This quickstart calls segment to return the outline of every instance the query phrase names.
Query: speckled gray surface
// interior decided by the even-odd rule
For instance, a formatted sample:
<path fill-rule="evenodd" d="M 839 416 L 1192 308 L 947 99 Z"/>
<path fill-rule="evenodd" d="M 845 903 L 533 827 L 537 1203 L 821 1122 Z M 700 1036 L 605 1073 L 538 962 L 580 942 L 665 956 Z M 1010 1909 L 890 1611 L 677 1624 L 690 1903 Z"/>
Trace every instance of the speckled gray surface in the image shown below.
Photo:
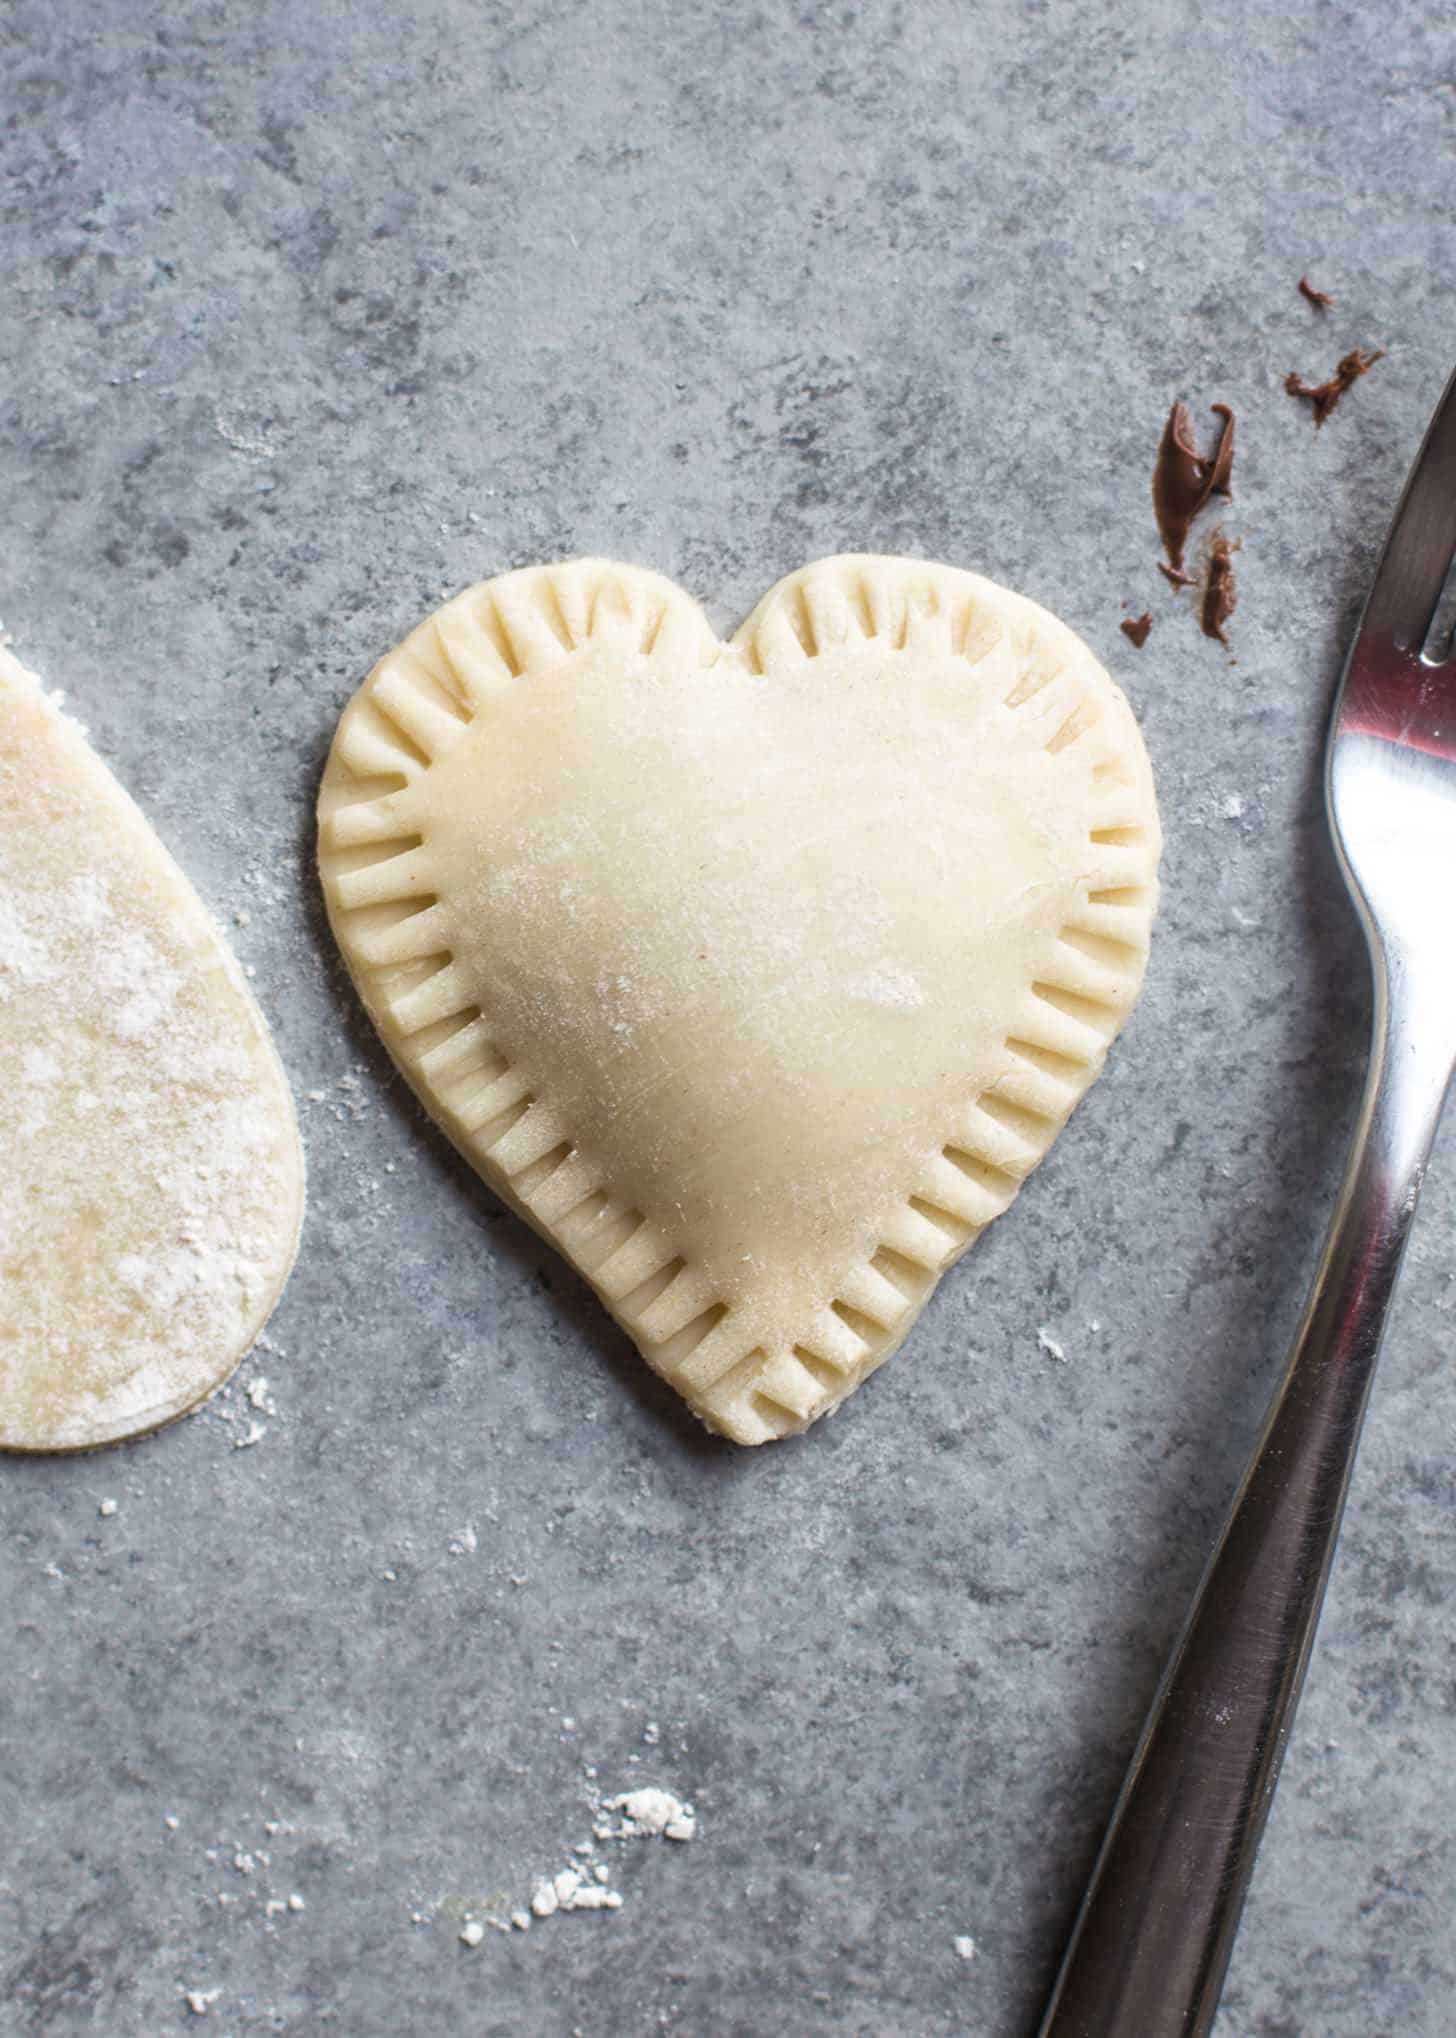
<path fill-rule="evenodd" d="M 0 1463 L 6 1640 L 0 1692 L 0 2028 L 8 2033 L 685 2034 L 1023 2034 L 1034 2020 L 1125 1755 L 1293 1326 L 1333 1187 L 1363 1057 L 1363 970 L 1318 816 L 1314 747 L 1340 645 L 1451 351 L 1456 44 L 1437 1 L 1287 12 L 1249 1 L 835 7 L 180 4 L 15 0 L 1 17 L 5 517 L 0 606 L 20 654 L 67 695 L 237 941 L 297 1085 L 312 1197 L 300 1264 L 257 1361 L 278 1410 L 245 1450 L 241 1396 L 148 1442 L 83 1461 Z M 600 549 L 676 574 L 726 627 L 795 563 L 851 547 L 921 552 L 987 570 L 1064 613 L 1122 675 L 1144 716 L 1168 821 L 1167 898 L 1146 997 L 1103 1082 L 1013 1212 L 946 1283 L 904 1355 L 809 1439 L 750 1455 L 704 1440 L 549 1253 L 503 1213 L 421 1121 L 358 1015 L 329 948 L 310 877 L 310 801 L 338 708 L 376 656 L 443 594 L 515 563 Z M 1318 1652 L 1219 2024 L 1220 2038 L 1445 2038 L 1456 2015 L 1456 1657 L 1452 1335 L 1456 1139 L 1438 1149 L 1374 1407 Z M 1154 574 L 1146 470 L 1164 406 L 1175 393 L 1238 407 L 1242 604 L 1230 663 Z M 452 1899 L 526 1891 L 584 1832 L 592 1769 L 601 1788 L 658 1781 L 697 1802 L 699 1839 L 616 1851 L 624 1908 L 462 1948 Z M 1390 353 L 1320 436 L 1279 385 L 1360 341 Z M 1117 634 L 1124 599 L 1157 619 L 1140 657 Z M 1293 291 L 1306 267 L 1340 299 L 1320 318 Z M 183 1991 L 219 1990 L 198 2023 Z"/>

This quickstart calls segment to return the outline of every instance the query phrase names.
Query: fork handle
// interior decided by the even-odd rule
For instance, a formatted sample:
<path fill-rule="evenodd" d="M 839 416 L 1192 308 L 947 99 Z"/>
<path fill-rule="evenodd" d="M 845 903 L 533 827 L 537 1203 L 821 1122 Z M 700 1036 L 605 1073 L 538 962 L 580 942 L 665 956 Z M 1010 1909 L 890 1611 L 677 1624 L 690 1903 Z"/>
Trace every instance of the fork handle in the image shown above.
<path fill-rule="evenodd" d="M 1333 1222 L 1285 1373 L 1153 1704 L 1115 1809 L 1040 2032 L 1040 2038 L 1203 2038 L 1210 2029 L 1314 1638 L 1386 1315 L 1451 1072 L 1453 1018 L 1443 1004 L 1418 1003 L 1398 955 L 1386 956 L 1373 941 L 1376 1001 L 1372 1056 L 1360 1116 Z"/>

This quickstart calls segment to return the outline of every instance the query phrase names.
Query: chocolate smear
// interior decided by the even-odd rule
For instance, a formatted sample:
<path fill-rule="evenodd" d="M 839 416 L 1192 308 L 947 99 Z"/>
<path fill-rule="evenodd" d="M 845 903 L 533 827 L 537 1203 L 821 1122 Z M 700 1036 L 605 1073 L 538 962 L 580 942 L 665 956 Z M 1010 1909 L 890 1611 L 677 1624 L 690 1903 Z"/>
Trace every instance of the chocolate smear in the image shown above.
<path fill-rule="evenodd" d="M 1299 292 L 1314 309 L 1321 311 L 1329 310 L 1335 306 L 1336 300 L 1331 294 L 1314 286 L 1305 275 L 1300 277 L 1297 287 Z"/>
<path fill-rule="evenodd" d="M 1191 527 L 1214 493 L 1230 497 L 1235 423 L 1233 411 L 1225 404 L 1215 404 L 1210 408 L 1225 421 L 1213 454 L 1205 456 L 1198 451 L 1188 407 L 1180 401 L 1173 403 L 1160 441 L 1152 486 L 1155 516 L 1170 566 L 1180 576 Z"/>
<path fill-rule="evenodd" d="M 1135 648 L 1141 649 L 1145 644 L 1151 629 L 1153 620 L 1150 611 L 1145 610 L 1142 615 L 1136 618 L 1124 618 L 1119 625 L 1122 631 Z"/>
<path fill-rule="evenodd" d="M 1237 585 L 1232 560 L 1238 542 L 1230 542 L 1221 530 L 1214 533 L 1211 543 L 1200 616 L 1203 633 L 1228 647 L 1226 627 L 1237 606 Z"/>
<path fill-rule="evenodd" d="M 1169 565 L 1164 561 L 1160 560 L 1156 562 L 1159 571 L 1174 588 L 1182 588 L 1193 584 L 1193 577 Z"/>
<path fill-rule="evenodd" d="M 1320 428 L 1337 406 L 1344 394 L 1384 356 L 1383 349 L 1368 353 L 1357 346 L 1340 360 L 1330 377 L 1321 384 L 1311 385 L 1295 372 L 1290 371 L 1285 380 L 1286 391 L 1293 396 L 1308 401 L 1312 406 L 1315 427 Z"/>

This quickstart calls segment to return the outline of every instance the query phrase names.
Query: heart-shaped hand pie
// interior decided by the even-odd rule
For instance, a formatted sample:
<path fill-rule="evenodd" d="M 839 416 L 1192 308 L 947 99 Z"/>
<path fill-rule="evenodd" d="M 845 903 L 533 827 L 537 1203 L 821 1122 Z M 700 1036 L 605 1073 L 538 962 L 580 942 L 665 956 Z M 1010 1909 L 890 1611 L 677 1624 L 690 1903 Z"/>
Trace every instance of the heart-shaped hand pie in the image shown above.
<path fill-rule="evenodd" d="M 1083 643 L 1045 611 L 975 575 L 913 560 L 846 556 L 811 565 L 778 584 L 727 646 L 683 591 L 643 570 L 594 560 L 515 572 L 468 590 L 429 618 L 377 667 L 343 716 L 321 789 L 320 861 L 331 921 L 353 978 L 391 1053 L 429 1111 L 487 1182 L 583 1272 L 650 1362 L 711 1426 L 746 1444 L 799 1430 L 842 1399 L 897 1347 L 942 1271 L 1009 1202 L 1094 1077 L 1140 986 L 1156 892 L 1159 828 L 1147 755 L 1125 699 Z"/>

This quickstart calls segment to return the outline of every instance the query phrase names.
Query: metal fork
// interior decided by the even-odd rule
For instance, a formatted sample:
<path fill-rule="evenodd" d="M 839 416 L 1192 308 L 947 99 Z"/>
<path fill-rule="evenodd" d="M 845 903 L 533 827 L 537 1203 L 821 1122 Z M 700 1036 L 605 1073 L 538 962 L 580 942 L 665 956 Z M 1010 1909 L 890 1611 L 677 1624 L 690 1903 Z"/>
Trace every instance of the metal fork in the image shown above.
<path fill-rule="evenodd" d="M 1313 1641 L 1389 1304 L 1456 1056 L 1456 662 L 1432 663 L 1422 654 L 1456 551 L 1456 375 L 1451 378 L 1407 484 L 1340 685 L 1326 756 L 1326 805 L 1343 872 L 1366 933 L 1375 985 L 1373 1044 L 1361 1111 L 1331 1228 L 1284 1376 L 1142 1733 L 1101 1850 L 1039 2038 L 1201 2038 L 1210 2030 Z"/>

